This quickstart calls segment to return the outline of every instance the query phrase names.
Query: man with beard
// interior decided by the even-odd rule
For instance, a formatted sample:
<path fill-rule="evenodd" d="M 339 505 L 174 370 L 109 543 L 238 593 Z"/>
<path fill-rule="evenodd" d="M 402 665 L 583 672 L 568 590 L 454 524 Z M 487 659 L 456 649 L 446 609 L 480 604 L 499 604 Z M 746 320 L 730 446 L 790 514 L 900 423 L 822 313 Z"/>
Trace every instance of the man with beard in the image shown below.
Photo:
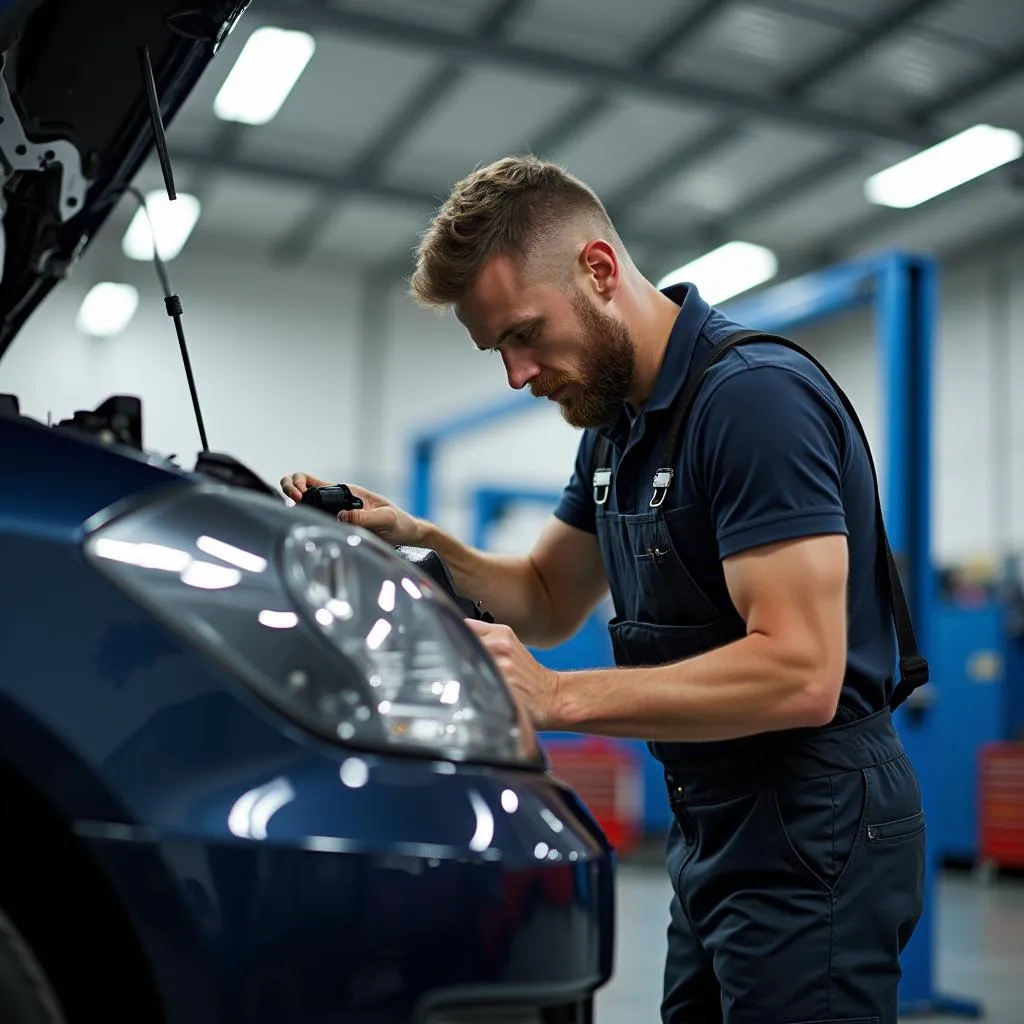
<path fill-rule="evenodd" d="M 340 515 L 391 542 L 433 548 L 445 558 L 460 589 L 490 610 L 496 623 L 470 622 L 536 728 L 643 739 L 663 764 L 673 818 L 666 854 L 672 889 L 662 1009 L 664 1023 L 788 1024 L 811 1021 L 896 1023 L 899 956 L 918 920 L 923 901 L 924 823 L 917 778 L 892 723 L 891 709 L 926 678 L 884 536 L 873 466 L 855 413 L 820 365 L 782 340 L 753 336 L 707 305 L 692 284 L 659 290 L 639 273 L 596 194 L 563 169 L 533 158 L 505 158 L 459 181 L 422 238 L 411 289 L 420 303 L 454 310 L 478 349 L 499 353 L 510 385 L 557 402 L 566 421 L 583 430 L 573 473 L 551 521 L 526 558 L 478 552 L 379 496 L 354 487 L 366 508 Z M 554 645 L 573 635 L 610 587 L 615 668 L 556 673 L 538 664 L 523 644 Z M 281 480 L 285 493 L 297 500 L 314 479 L 299 473 Z M 897 632 L 903 680 L 894 679 Z"/>

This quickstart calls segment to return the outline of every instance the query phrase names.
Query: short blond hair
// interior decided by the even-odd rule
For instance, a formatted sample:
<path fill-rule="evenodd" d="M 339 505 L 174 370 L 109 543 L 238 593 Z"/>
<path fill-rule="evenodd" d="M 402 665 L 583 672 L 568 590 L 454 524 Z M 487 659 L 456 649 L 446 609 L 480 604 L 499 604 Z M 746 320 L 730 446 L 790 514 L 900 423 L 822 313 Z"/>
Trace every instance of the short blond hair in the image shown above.
<path fill-rule="evenodd" d="M 543 255 L 544 243 L 555 243 L 569 226 L 584 221 L 621 252 L 622 246 L 603 203 L 589 186 L 560 166 L 532 156 L 509 156 L 476 170 L 457 183 L 423 235 L 416 251 L 416 268 L 411 280 L 411 294 L 420 304 L 440 309 L 457 303 L 474 282 L 485 265 L 498 254 L 509 255 L 521 269 L 532 256 Z M 557 266 L 538 263 L 537 271 L 558 273 Z M 567 265 L 562 272 L 568 277 L 570 271 Z"/>

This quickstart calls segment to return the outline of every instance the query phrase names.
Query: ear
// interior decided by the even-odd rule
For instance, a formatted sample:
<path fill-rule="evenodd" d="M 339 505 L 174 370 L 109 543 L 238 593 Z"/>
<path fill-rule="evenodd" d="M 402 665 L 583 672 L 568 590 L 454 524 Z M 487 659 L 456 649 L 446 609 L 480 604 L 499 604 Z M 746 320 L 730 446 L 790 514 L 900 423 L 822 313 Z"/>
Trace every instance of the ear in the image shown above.
<path fill-rule="evenodd" d="M 621 281 L 621 268 L 616 252 L 610 243 L 602 239 L 596 239 L 587 243 L 582 250 L 579 258 L 581 266 L 591 287 L 603 300 L 607 301 L 613 298 Z"/>

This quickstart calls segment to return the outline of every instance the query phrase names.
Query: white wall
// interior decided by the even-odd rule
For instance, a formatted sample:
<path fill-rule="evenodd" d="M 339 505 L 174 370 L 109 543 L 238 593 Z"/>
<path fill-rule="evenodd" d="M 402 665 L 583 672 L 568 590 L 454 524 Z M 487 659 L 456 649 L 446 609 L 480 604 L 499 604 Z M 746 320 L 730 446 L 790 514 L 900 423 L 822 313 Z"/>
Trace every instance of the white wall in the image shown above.
<path fill-rule="evenodd" d="M 346 266 L 276 269 L 240 250 L 192 247 L 169 265 L 173 285 L 184 303 L 186 329 L 211 447 L 233 453 L 274 483 L 284 473 L 301 468 L 334 479 L 355 480 L 404 501 L 408 494 L 409 440 L 414 432 L 462 411 L 510 398 L 500 359 L 476 352 L 458 321 L 416 308 L 400 286 L 386 293 L 373 292 Z M 1024 394 L 1024 299 L 1015 283 L 1024 277 L 1024 245 L 944 269 L 936 371 L 934 430 L 934 546 L 942 562 L 1024 546 L 1024 408 L 1012 398 Z M 152 266 L 125 261 L 109 238 L 101 240 L 26 326 L 0 365 L 0 391 L 15 392 L 29 415 L 63 417 L 121 391 L 143 396 L 146 447 L 192 460 L 199 444 L 172 323 L 166 316 Z M 579 436 L 544 402 L 524 413 L 445 445 L 439 460 L 437 517 L 446 527 L 469 533 L 468 495 L 483 483 L 559 491 L 570 473 Z M 797 336 L 824 360 L 857 405 L 884 475 L 883 425 L 871 317 L 848 315 Z M 94 280 L 131 280 L 142 292 L 142 305 L 128 332 L 119 338 L 95 341 L 78 336 L 72 323 L 81 298 Z M 505 526 L 499 537 L 502 548 L 528 545 L 548 509 L 542 507 Z M 1008 313 L 1000 319 L 1000 295 Z"/>
<path fill-rule="evenodd" d="M 246 264 L 237 252 L 231 259 L 191 254 L 169 263 L 171 283 L 184 305 L 183 323 L 211 449 L 230 452 L 273 481 L 289 469 L 307 465 L 328 470 L 342 467 L 356 449 L 351 405 L 357 389 L 350 367 L 358 349 L 352 312 L 354 289 L 343 281 L 303 273 L 284 275 Z M 41 419 L 69 417 L 75 409 L 91 408 L 113 393 L 142 396 L 145 447 L 164 453 L 178 453 L 182 464 L 191 466 L 200 444 L 173 324 L 166 314 L 153 267 L 90 253 L 34 314 L 0 363 L 0 390 L 18 394 L 23 412 Z M 82 297 L 95 281 L 105 278 L 130 282 L 141 291 L 140 307 L 127 332 L 112 339 L 91 339 L 77 334 L 73 321 Z"/>

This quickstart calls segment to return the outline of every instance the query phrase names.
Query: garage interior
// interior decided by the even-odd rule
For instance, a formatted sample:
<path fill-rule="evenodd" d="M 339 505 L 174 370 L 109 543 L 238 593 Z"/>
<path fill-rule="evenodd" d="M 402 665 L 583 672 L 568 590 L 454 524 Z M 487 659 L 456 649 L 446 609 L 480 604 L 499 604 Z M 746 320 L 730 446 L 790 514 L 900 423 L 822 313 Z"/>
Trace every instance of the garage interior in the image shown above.
<path fill-rule="evenodd" d="M 916 571 L 936 585 L 924 614 L 933 685 L 907 716 L 919 774 L 936 808 L 928 826 L 935 879 L 910 988 L 937 1012 L 914 1018 L 927 1021 L 983 1014 L 993 1024 L 1019 1024 L 1024 997 L 1024 402 L 1024 7 L 1016 0 L 314 0 L 256 0 L 166 133 L 180 202 L 167 204 L 159 163 L 151 160 L 135 183 L 150 200 L 159 248 L 184 307 L 188 345 L 212 449 L 229 451 L 271 481 L 298 470 L 368 486 L 490 550 L 525 551 L 571 473 L 579 436 L 552 409 L 510 393 L 499 363 L 477 354 L 457 321 L 417 309 L 406 292 L 416 240 L 452 183 L 477 166 L 509 153 L 530 152 L 562 164 L 599 192 L 640 270 L 653 281 L 696 280 L 711 302 L 785 325 L 828 366 L 860 410 L 903 547 L 919 551 Z M 3 390 L 19 393 L 24 411 L 45 421 L 120 392 L 143 397 L 149 449 L 192 455 L 199 447 L 190 398 L 151 262 L 152 241 L 131 197 L 125 197 L 70 277 L 27 325 L 3 364 Z M 657 1021 L 670 887 L 660 857 L 666 819 L 651 760 L 639 744 L 606 744 L 581 752 L 568 737 L 551 737 L 551 755 L 621 844 L 616 974 L 597 999 L 599 1021 Z M 849 302 L 840 295 L 852 271 L 886 282 L 924 267 L 935 291 L 922 294 L 923 320 L 900 320 L 883 285 Z M 568 646 L 544 657 L 580 667 L 607 661 L 604 608 Z M 925 345 L 932 373 L 925 391 L 892 376 L 911 347 Z M 939 171 L 922 163 L 911 177 L 920 192 L 881 173 L 943 142 Z M 291 79 L 274 95 L 268 68 L 290 69 Z"/>

